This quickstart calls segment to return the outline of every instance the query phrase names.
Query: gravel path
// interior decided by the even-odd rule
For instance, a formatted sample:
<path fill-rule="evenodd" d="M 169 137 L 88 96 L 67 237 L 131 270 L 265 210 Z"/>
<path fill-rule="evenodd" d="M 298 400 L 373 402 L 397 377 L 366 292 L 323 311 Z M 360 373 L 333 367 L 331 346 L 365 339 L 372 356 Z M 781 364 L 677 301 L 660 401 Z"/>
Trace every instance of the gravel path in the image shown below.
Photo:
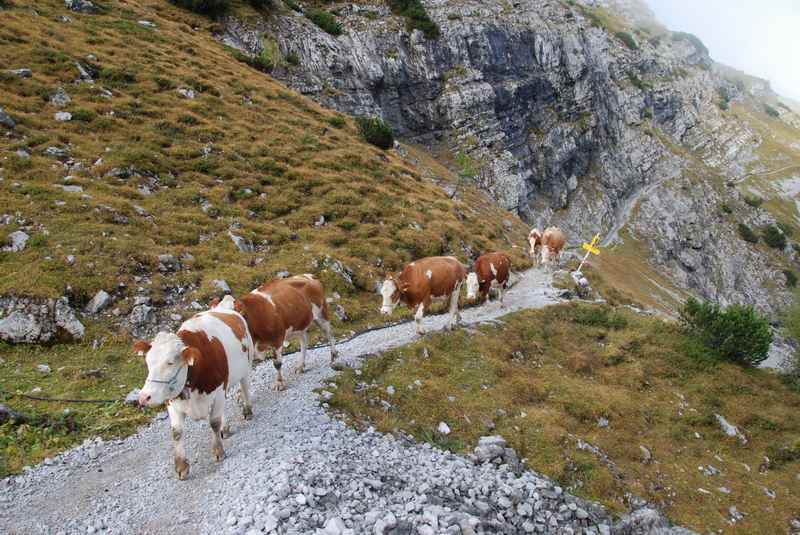
<path fill-rule="evenodd" d="M 189 480 L 181 482 L 174 477 L 169 426 L 165 413 L 132 437 L 114 442 L 90 441 L 23 474 L 0 481 L 0 533 L 224 533 L 247 534 L 440 533 L 689 533 L 667 526 L 662 518 L 647 508 L 615 524 L 601 508 L 565 494 L 555 483 L 530 471 L 518 476 L 500 460 L 483 464 L 407 440 L 373 432 L 358 433 L 326 415 L 314 392 L 331 375 L 328 348 L 311 351 L 305 376 L 287 375 L 289 389 L 283 393 L 270 390 L 275 375 L 271 364 L 261 365 L 253 373 L 255 419 L 244 423 L 230 399 L 226 410 L 234 433 L 225 442 L 227 457 L 220 465 L 211 460 L 209 428 L 205 422 L 186 423 L 185 437 L 191 469 Z M 558 301 L 547 274 L 529 270 L 506 296 L 505 310 L 495 302 L 463 312 L 465 323 L 491 320 L 512 311 L 545 306 Z M 412 342 L 415 338 L 413 322 L 368 333 L 340 346 L 343 362 L 357 366 L 361 356 Z M 424 325 L 429 330 L 443 327 L 446 316 L 426 318 Z M 288 357 L 286 369 L 294 366 L 295 358 Z"/>

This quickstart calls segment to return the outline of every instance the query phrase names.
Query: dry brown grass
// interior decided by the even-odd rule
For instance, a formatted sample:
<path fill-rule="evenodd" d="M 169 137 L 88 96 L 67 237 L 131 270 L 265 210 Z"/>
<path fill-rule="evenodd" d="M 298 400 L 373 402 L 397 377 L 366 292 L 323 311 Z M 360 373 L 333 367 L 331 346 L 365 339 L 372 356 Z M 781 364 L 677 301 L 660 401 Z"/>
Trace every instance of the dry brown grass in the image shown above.
<path fill-rule="evenodd" d="M 420 438 L 457 451 L 470 450 L 482 435 L 500 433 L 515 447 L 530 467 L 557 479 L 571 491 L 620 511 L 626 510 L 628 492 L 656 503 L 676 522 L 702 532 L 747 533 L 784 533 L 798 513 L 796 497 L 800 489 L 800 458 L 773 464 L 761 471 L 765 454 L 774 459 L 776 451 L 800 453 L 800 424 L 796 418 L 800 397 L 771 372 L 716 362 L 703 347 L 669 323 L 590 305 L 567 305 L 508 315 L 503 327 L 481 327 L 478 335 L 460 331 L 452 335 L 432 335 L 413 345 L 368 359 L 360 375 L 350 370 L 339 376 L 331 407 L 358 425 L 374 425 L 382 431 L 405 430 Z M 747 446 L 723 434 L 713 417 L 718 412 L 740 427 L 748 437 Z M 615 467 L 576 447 L 578 438 L 595 445 L 608 455 Z M 734 505 L 748 515 L 737 526 L 728 523 L 728 508 Z M 447 422 L 453 432 L 445 438 L 434 431 L 441 420 Z M 711 465 L 723 472 L 717 476 L 705 476 L 697 467 Z M 643 463 L 641 445 L 653 452 L 653 462 Z M 385 394 L 388 384 L 397 388 L 395 397 Z M 600 417 L 610 420 L 607 429 L 597 425 Z M 391 402 L 391 410 L 385 411 L 378 400 Z M 765 487 L 777 493 L 774 499 L 766 495 Z"/>

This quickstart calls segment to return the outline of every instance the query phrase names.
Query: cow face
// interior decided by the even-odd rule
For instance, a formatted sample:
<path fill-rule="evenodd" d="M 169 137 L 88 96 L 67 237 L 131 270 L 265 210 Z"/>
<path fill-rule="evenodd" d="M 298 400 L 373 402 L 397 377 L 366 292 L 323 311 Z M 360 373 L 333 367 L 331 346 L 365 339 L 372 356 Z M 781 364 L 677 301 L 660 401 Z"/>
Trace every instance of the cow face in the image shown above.
<path fill-rule="evenodd" d="M 399 301 L 400 293 L 397 283 L 392 277 L 387 277 L 384 282 L 381 289 L 381 293 L 383 300 L 380 312 L 385 315 L 391 314 Z"/>
<path fill-rule="evenodd" d="M 476 272 L 472 272 L 468 274 L 466 281 L 467 293 L 467 299 L 476 299 L 478 294 L 479 288 L 479 280 Z"/>
<path fill-rule="evenodd" d="M 197 355 L 198 350 L 194 348 L 187 348 L 177 335 L 160 331 L 146 351 L 145 358 L 148 369 L 148 375 L 139 395 L 139 406 L 157 406 L 170 399 L 177 397 L 184 388 L 188 374 L 188 366 L 192 364 Z M 139 349 L 139 354 L 144 347 L 135 345 L 134 350 Z"/>

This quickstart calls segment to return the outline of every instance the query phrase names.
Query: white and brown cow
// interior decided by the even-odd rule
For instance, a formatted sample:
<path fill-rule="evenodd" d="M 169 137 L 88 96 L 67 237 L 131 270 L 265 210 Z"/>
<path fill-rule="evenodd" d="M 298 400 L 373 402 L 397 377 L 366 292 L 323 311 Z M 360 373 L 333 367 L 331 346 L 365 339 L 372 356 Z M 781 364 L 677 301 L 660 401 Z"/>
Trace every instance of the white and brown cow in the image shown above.
<path fill-rule="evenodd" d="M 478 258 L 474 265 L 474 271 L 467 276 L 467 299 L 475 299 L 479 297 L 481 302 L 485 301 L 493 289 L 497 290 L 500 303 L 503 307 L 504 290 L 507 286 L 511 268 L 511 259 L 506 253 L 500 252 L 491 252 L 483 255 Z"/>
<path fill-rule="evenodd" d="M 434 299 L 449 300 L 450 321 L 445 328 L 452 329 L 461 320 L 458 307 L 460 291 L 467 274 L 467 269 L 456 257 L 428 257 L 409 263 L 400 274 L 388 275 L 383 284 L 381 290 L 383 300 L 381 314 L 391 314 L 398 303 L 402 302 L 415 311 L 416 332 L 421 335 L 425 333 L 421 324 L 425 312 Z"/>
<path fill-rule="evenodd" d="M 246 320 L 254 341 L 257 360 L 265 360 L 270 347 L 275 353 L 273 363 L 277 372 L 276 387 L 280 391 L 286 388 L 282 373 L 282 354 L 285 343 L 294 338 L 299 339 L 301 348 L 301 359 L 297 369 L 298 373 L 304 373 L 308 339 L 308 331 L 314 322 L 320 326 L 328 338 L 331 354 L 331 363 L 338 357 L 332 332 L 323 285 L 313 275 L 305 274 L 271 281 L 235 301 L 235 308 Z"/>
<path fill-rule="evenodd" d="M 230 385 L 240 384 L 244 419 L 253 417 L 249 394 L 249 374 L 255 352 L 254 346 L 243 317 L 232 309 L 232 301 L 227 297 L 220 305 L 211 310 L 197 314 L 183 323 L 177 333 L 158 332 L 152 342 L 138 341 L 134 344 L 134 351 L 146 359 L 148 375 L 139 395 L 139 405 L 144 406 L 156 406 L 166 403 L 170 419 L 174 444 L 175 470 L 179 479 L 183 480 L 188 476 L 189 468 L 182 438 L 185 418 L 208 419 L 213 435 L 212 450 L 217 462 L 224 458 L 222 431 L 225 427 L 224 418 L 224 404 L 226 391 Z"/>
<path fill-rule="evenodd" d="M 530 231 L 528 240 L 530 245 L 529 255 L 532 258 L 535 264 L 536 263 L 542 243 L 542 234 L 538 228 L 534 228 Z"/>
<path fill-rule="evenodd" d="M 547 265 L 552 259 L 557 263 L 560 261 L 561 253 L 566 243 L 566 236 L 560 228 L 556 227 L 548 227 L 545 231 L 542 237 L 541 258 L 542 265 Z"/>

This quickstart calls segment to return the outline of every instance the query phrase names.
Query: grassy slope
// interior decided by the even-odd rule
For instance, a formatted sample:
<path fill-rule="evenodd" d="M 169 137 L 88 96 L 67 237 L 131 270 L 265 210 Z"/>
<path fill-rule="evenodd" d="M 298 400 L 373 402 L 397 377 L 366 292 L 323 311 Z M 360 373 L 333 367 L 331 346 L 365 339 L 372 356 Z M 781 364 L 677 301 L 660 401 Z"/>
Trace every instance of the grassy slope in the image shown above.
<path fill-rule="evenodd" d="M 702 531 L 762 533 L 787 531 L 789 519 L 797 515 L 796 496 L 800 489 L 800 427 L 796 417 L 800 395 L 787 389 L 777 376 L 762 370 L 750 370 L 709 360 L 704 351 L 672 324 L 594 306 L 566 305 L 508 315 L 503 326 L 479 327 L 480 335 L 458 330 L 453 336 L 433 335 L 415 344 L 368 359 L 362 371 L 348 371 L 339 376 L 331 406 L 356 424 L 371 424 L 383 431 L 405 430 L 422 439 L 459 451 L 470 451 L 481 435 L 500 433 L 514 446 L 531 467 L 554 478 L 574 492 L 621 511 L 626 509 L 626 492 L 658 503 L 674 521 Z M 745 430 L 750 442 L 745 446 L 723 434 L 713 417 L 718 412 Z M 592 453 L 576 449 L 578 438 L 602 449 L 617 468 L 611 468 Z M 728 508 L 733 505 L 749 514 L 736 528 L 727 523 Z M 795 461 L 778 463 L 775 451 L 785 446 L 793 448 Z M 453 432 L 446 437 L 434 432 L 440 420 L 448 423 Z M 697 467 L 711 465 L 723 474 L 707 477 Z M 653 462 L 643 463 L 642 445 L 652 452 Z M 759 470 L 766 454 L 774 461 L 768 470 Z M 597 425 L 600 417 L 610 420 L 607 429 Z M 397 388 L 394 397 L 386 393 L 388 384 Z M 393 407 L 386 412 L 379 400 L 388 401 Z M 767 496 L 764 486 L 777 493 L 774 499 Z M 727 486 L 730 495 L 717 490 Z"/>
<path fill-rule="evenodd" d="M 524 245 L 528 229 L 518 218 L 493 206 L 484 194 L 465 188 L 454 201 L 428 178 L 455 179 L 420 156 L 421 168 L 402 159 L 395 151 L 383 152 L 361 141 L 350 118 L 338 129 L 335 112 L 328 111 L 233 58 L 231 52 L 210 38 L 212 22 L 159 0 L 105 1 L 103 14 L 85 15 L 68 12 L 61 0 L 38 1 L 35 11 L 20 1 L 2 13 L 0 64 L 7 68 L 32 68 L 33 77 L 25 80 L 0 71 L 0 105 L 18 121 L 14 133 L 0 137 L 0 213 L 17 214 L 26 222 L 0 226 L 0 242 L 21 226 L 33 237 L 23 254 L 0 253 L 0 292 L 47 297 L 62 296 L 68 287 L 78 307 L 100 289 L 113 290 L 122 282 L 129 289 L 115 305 L 125 314 L 132 306 L 134 290 L 143 285 L 157 304 L 178 285 L 187 289 L 176 311 L 186 315 L 190 300 L 206 301 L 214 291 L 210 281 L 225 278 L 236 293 L 246 291 L 282 270 L 318 273 L 330 290 L 338 292 L 350 321 L 334 320 L 339 333 L 377 322 L 378 297 L 371 291 L 383 272 L 422 255 L 452 253 L 464 258 L 462 243 L 479 250 L 510 249 L 519 268 L 526 262 L 514 243 Z M 129 354 L 129 340 L 105 320 L 89 324 L 86 343 L 48 348 L 0 346 L 0 389 L 26 392 L 38 386 L 46 397 L 117 398 L 142 382 L 144 365 Z M 95 434 L 113 435 L 131 431 L 145 416 L 128 408 L 54 404 L 0 398 L 2 402 L 31 415 L 50 416 L 70 407 L 80 425 L 77 433 L 66 434 L 53 427 L 0 428 L 0 477 Z M 71 97 L 72 122 L 57 123 L 48 97 L 61 85 Z M 158 254 L 193 256 L 178 274 L 161 274 L 156 270 Z M 42 153 L 49 146 L 65 147 L 84 167 L 68 170 Z M 353 270 L 354 286 L 316 262 L 329 255 Z M 259 245 L 257 253 L 241 253 L 227 236 L 229 229 Z M 97 70 L 95 84 L 77 83 L 76 60 Z M 132 166 L 140 175 L 124 179 L 106 177 L 108 170 Z M 70 184 L 83 186 L 85 196 L 59 189 L 69 174 Z M 195 89 L 196 99 L 184 99 L 175 90 L 182 87 Z M 54 373 L 43 377 L 34 366 L 49 363 Z M 80 373 L 100 368 L 100 377 L 83 378 Z M 200 206 L 205 199 L 216 209 L 205 213 Z M 77 257 L 73 267 L 63 260 L 70 253 Z M 30 151 L 30 160 L 16 155 L 18 149 Z M 141 19 L 155 22 L 155 29 L 138 24 Z M 142 184 L 154 189 L 150 196 L 139 191 Z M 322 228 L 313 225 L 322 215 L 328 221 Z M 103 97 L 101 87 L 113 91 L 113 98 Z M 98 349 L 91 347 L 94 339 L 105 339 Z M 148 215 L 139 215 L 133 205 L 143 207 Z M 60 22 L 61 15 L 70 15 L 71 23 Z"/>

